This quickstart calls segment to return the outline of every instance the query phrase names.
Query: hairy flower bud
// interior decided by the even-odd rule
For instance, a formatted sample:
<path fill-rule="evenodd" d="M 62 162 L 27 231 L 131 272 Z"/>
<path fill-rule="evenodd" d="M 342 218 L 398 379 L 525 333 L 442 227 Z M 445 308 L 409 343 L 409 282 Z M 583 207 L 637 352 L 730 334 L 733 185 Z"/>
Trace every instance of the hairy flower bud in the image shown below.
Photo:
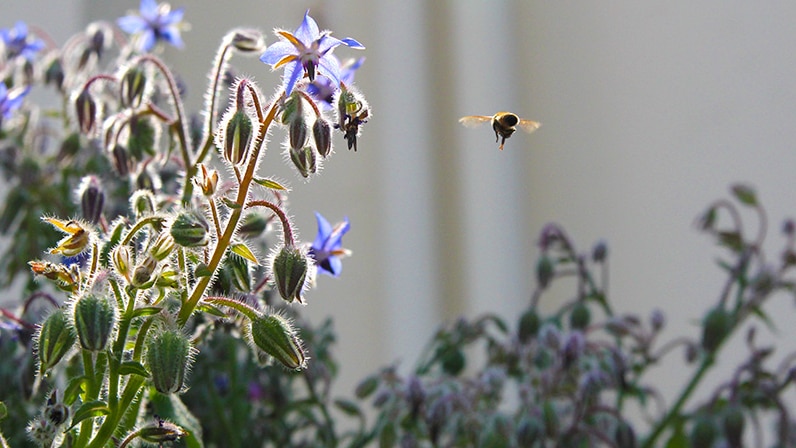
<path fill-rule="evenodd" d="M 290 155 L 291 159 L 301 175 L 306 178 L 311 174 L 314 174 L 317 170 L 317 163 L 315 152 L 311 147 L 307 146 L 307 147 L 297 149 L 293 148 L 290 149 Z"/>
<path fill-rule="evenodd" d="M 254 126 L 251 118 L 241 106 L 226 113 L 221 125 L 218 130 L 216 136 L 216 145 L 221 148 L 225 159 L 234 165 L 239 165 L 245 163 L 253 139 L 254 131 Z"/>
<path fill-rule="evenodd" d="M 134 270 L 130 284 L 135 288 L 144 289 L 153 285 L 156 278 L 157 260 L 150 255 L 145 258 Z"/>
<path fill-rule="evenodd" d="M 146 364 L 150 372 L 153 384 L 158 392 L 169 394 L 178 392 L 183 389 L 186 374 L 190 367 L 192 360 L 192 351 L 189 339 L 178 330 L 166 330 L 152 336 L 147 345 Z"/>
<path fill-rule="evenodd" d="M 87 89 L 83 89 L 77 97 L 75 101 L 75 109 L 80 130 L 84 134 L 90 134 L 95 130 L 97 115 L 97 105 L 92 96 Z"/>
<path fill-rule="evenodd" d="M 266 46 L 262 33 L 255 29 L 247 29 L 239 28 L 232 31 L 231 44 L 234 48 L 242 53 L 261 53 L 265 50 Z"/>
<path fill-rule="evenodd" d="M 117 273 L 123 277 L 129 282 L 131 278 L 132 270 L 132 260 L 129 246 L 121 245 L 113 250 L 112 255 L 113 265 Z"/>
<path fill-rule="evenodd" d="M 217 170 L 212 169 L 208 170 L 205 164 L 199 164 L 200 172 L 198 179 L 193 180 L 200 187 L 204 195 L 209 197 L 214 195 L 217 189 L 218 182 L 219 178 Z"/>
<path fill-rule="evenodd" d="M 209 227 L 205 219 L 197 213 L 193 212 L 182 212 L 177 217 L 172 224 L 170 229 L 170 233 L 175 243 L 184 247 L 194 247 L 203 246 L 208 243 L 207 234 Z"/>
<path fill-rule="evenodd" d="M 169 234 L 164 232 L 159 234 L 149 251 L 150 255 L 158 261 L 162 261 L 168 257 L 172 252 L 175 246 L 175 242 L 173 237 Z"/>
<path fill-rule="evenodd" d="M 268 221 L 265 217 L 257 213 L 249 213 L 243 217 L 237 229 L 237 235 L 245 239 L 256 238 L 254 237 L 260 236 L 267 227 Z"/>
<path fill-rule="evenodd" d="M 116 171 L 120 176 L 125 176 L 129 175 L 131 168 L 132 163 L 129 157 L 129 153 L 125 147 L 119 144 L 115 144 L 111 151 L 111 160 Z"/>
<path fill-rule="evenodd" d="M 65 78 L 65 73 L 63 67 L 63 63 L 60 57 L 54 57 L 50 62 L 45 71 L 44 78 L 45 76 L 45 84 L 52 84 L 58 91 L 63 91 L 63 85 Z"/>
<path fill-rule="evenodd" d="M 324 159 L 331 153 L 331 126 L 329 122 L 322 117 L 318 117 L 313 125 L 313 138 L 318 152 Z"/>
<path fill-rule="evenodd" d="M 161 420 L 155 423 L 145 426 L 139 430 L 138 435 L 143 441 L 160 446 L 165 442 L 172 442 L 177 440 L 187 434 L 182 428 L 173 423 Z"/>
<path fill-rule="evenodd" d="M 703 333 L 701 343 L 703 349 L 710 353 L 714 352 L 724 340 L 731 330 L 732 324 L 732 318 L 730 314 L 722 308 L 715 308 L 708 313 L 703 322 Z"/>
<path fill-rule="evenodd" d="M 140 189 L 133 193 L 130 199 L 131 208 L 135 215 L 136 219 L 140 219 L 154 213 L 156 209 L 156 204 L 154 196 L 150 190 Z"/>
<path fill-rule="evenodd" d="M 74 311 L 74 319 L 75 325 L 81 346 L 85 349 L 91 351 L 100 351 L 104 349 L 110 337 L 116 321 L 115 309 L 106 296 L 101 296 L 93 294 L 89 294 L 79 298 L 75 304 Z"/>
<path fill-rule="evenodd" d="M 251 322 L 251 334 L 254 345 L 278 361 L 287 368 L 293 370 L 300 370 L 306 368 L 306 358 L 302 344 L 291 324 L 287 319 L 277 314 L 270 314 L 255 318 Z"/>
<path fill-rule="evenodd" d="M 56 426 L 60 426 L 68 420 L 70 412 L 69 407 L 66 406 L 56 390 L 53 390 L 48 399 L 43 411 L 43 415 Z"/>
<path fill-rule="evenodd" d="M 307 141 L 307 125 L 304 116 L 301 114 L 295 114 L 289 122 L 288 125 L 289 143 L 291 150 L 297 150 L 302 149 Z"/>
<path fill-rule="evenodd" d="M 90 223 L 95 224 L 99 222 L 102 214 L 105 200 L 105 193 L 99 179 L 95 176 L 87 176 L 82 179 L 80 189 L 81 207 L 83 218 Z"/>
<path fill-rule="evenodd" d="M 288 302 L 296 300 L 302 303 L 301 294 L 309 268 L 309 261 L 306 255 L 296 247 L 285 245 L 279 252 L 274 259 L 272 272 L 273 270 L 274 279 L 281 297 Z"/>
<path fill-rule="evenodd" d="M 230 280 L 232 284 L 238 291 L 245 292 L 251 292 L 251 272 L 247 260 L 236 254 L 230 254 L 225 260 L 225 269 L 229 275 Z"/>
<path fill-rule="evenodd" d="M 708 447 L 712 446 L 718 434 L 716 426 L 712 419 L 706 415 L 698 415 L 695 419 L 690 436 L 691 446 L 696 447 Z"/>
<path fill-rule="evenodd" d="M 72 347 L 76 341 L 76 336 L 73 328 L 69 323 L 67 315 L 63 309 L 58 309 L 51 314 L 44 322 L 40 328 L 39 332 L 37 349 L 40 363 L 40 372 L 43 373 L 57 364 L 67 353 Z"/>
<path fill-rule="evenodd" d="M 146 77 L 143 70 L 139 67 L 135 66 L 128 69 L 122 77 L 120 84 L 120 98 L 123 106 L 129 108 L 136 108 L 141 105 L 146 85 Z"/>

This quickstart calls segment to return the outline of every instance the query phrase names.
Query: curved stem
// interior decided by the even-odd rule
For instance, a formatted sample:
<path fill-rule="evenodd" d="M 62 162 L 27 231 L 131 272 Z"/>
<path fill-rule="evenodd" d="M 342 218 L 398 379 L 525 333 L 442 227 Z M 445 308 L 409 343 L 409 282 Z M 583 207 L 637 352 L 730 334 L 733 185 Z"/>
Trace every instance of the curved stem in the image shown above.
<path fill-rule="evenodd" d="M 277 205 L 265 200 L 254 200 L 246 203 L 246 208 L 250 208 L 256 206 L 261 206 L 266 207 L 273 211 L 280 220 L 283 228 L 284 238 L 284 242 L 286 246 L 295 246 L 295 243 L 292 228 L 285 212 Z"/>

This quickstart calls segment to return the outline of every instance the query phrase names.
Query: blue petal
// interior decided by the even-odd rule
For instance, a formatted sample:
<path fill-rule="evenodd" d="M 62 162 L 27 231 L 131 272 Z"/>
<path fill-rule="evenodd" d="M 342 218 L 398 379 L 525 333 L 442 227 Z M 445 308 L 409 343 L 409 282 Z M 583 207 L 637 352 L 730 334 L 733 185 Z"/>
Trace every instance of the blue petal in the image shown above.
<path fill-rule="evenodd" d="M 162 24 L 169 25 L 177 23 L 182 21 L 184 16 L 184 8 L 179 8 L 172 11 L 165 16 L 162 20 Z"/>
<path fill-rule="evenodd" d="M 154 47 L 156 42 L 156 38 L 155 34 L 152 30 L 148 29 L 140 35 L 141 42 L 140 40 L 140 49 L 146 52 L 150 51 Z"/>
<path fill-rule="evenodd" d="M 141 0 L 139 11 L 142 16 L 148 18 L 153 18 L 157 17 L 158 13 L 158 3 L 154 0 Z"/>
<path fill-rule="evenodd" d="M 8 90 L 8 89 L 5 83 L 4 82 L 0 82 L 0 101 L 2 101 L 6 98 Z"/>
<path fill-rule="evenodd" d="M 296 49 L 291 43 L 284 41 L 279 41 L 269 46 L 261 56 L 260 60 L 265 63 L 273 66 L 287 55 L 296 54 Z"/>
<path fill-rule="evenodd" d="M 299 59 L 286 65 L 284 73 L 283 79 L 285 79 L 285 95 L 286 97 L 290 95 L 299 77 L 303 75 L 303 68 L 301 65 Z"/>
<path fill-rule="evenodd" d="M 329 252 L 340 249 L 342 246 L 342 238 L 350 229 L 350 223 L 347 217 L 346 217 L 340 227 L 333 229 L 333 232 L 328 239 L 326 243 L 326 247 Z"/>
<path fill-rule="evenodd" d="M 338 59 L 326 56 L 320 59 L 319 64 L 320 69 L 319 71 L 329 78 L 335 87 L 339 86 L 340 82 L 340 69 Z"/>
<path fill-rule="evenodd" d="M 342 39 L 342 43 L 354 49 L 365 49 L 364 45 L 363 45 L 354 39 L 349 37 Z"/>
<path fill-rule="evenodd" d="M 130 34 L 134 34 L 142 31 L 148 28 L 148 23 L 140 17 L 130 15 L 132 16 L 127 16 L 117 19 L 117 24 L 119 28 L 126 32 Z"/>
<path fill-rule="evenodd" d="M 179 29 L 175 27 L 169 27 L 162 30 L 161 34 L 165 40 L 174 46 L 178 48 L 183 48 L 184 44 L 181 38 Z"/>
<path fill-rule="evenodd" d="M 332 227 L 328 221 L 319 213 L 315 212 L 318 228 L 318 233 L 312 247 L 321 251 L 324 247 L 326 242 L 332 231 Z"/>
<path fill-rule="evenodd" d="M 301 42 L 308 46 L 312 42 L 318 39 L 320 34 L 318 26 L 314 19 L 309 16 L 309 9 L 308 9 L 302 22 L 296 30 L 294 34 Z"/>
<path fill-rule="evenodd" d="M 342 270 L 342 262 L 340 258 L 335 256 L 331 256 L 327 258 L 328 269 L 324 266 L 324 271 L 328 273 L 334 277 L 338 277 Z"/>
<path fill-rule="evenodd" d="M 16 38 L 24 39 L 27 36 L 28 32 L 28 28 L 25 22 L 23 21 L 18 21 L 15 25 L 13 30 Z"/>
<path fill-rule="evenodd" d="M 318 45 L 318 50 L 317 50 L 319 54 L 324 55 L 332 49 L 337 46 L 342 44 L 343 42 L 336 38 L 332 37 L 328 34 L 323 34 L 318 40 L 319 44 Z"/>

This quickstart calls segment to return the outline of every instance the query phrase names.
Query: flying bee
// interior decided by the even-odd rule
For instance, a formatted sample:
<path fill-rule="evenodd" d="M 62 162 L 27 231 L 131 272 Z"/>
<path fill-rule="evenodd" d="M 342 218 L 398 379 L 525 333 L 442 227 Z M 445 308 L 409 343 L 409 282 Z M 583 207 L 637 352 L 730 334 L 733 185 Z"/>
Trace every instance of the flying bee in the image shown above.
<path fill-rule="evenodd" d="M 491 117 L 487 116 L 473 115 L 460 118 L 459 122 L 468 127 L 476 127 L 490 121 L 496 136 L 496 142 L 500 141 L 499 149 L 503 150 L 505 141 L 516 131 L 517 127 L 528 133 L 533 132 L 542 125 L 538 122 L 519 118 L 516 114 L 509 112 L 499 112 Z"/>

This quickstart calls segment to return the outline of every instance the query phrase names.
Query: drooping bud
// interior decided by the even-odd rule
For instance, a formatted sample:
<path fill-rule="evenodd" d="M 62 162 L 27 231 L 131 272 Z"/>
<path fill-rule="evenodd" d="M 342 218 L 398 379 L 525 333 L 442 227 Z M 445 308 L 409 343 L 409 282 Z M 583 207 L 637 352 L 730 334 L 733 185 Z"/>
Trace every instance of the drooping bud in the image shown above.
<path fill-rule="evenodd" d="M 42 374 L 54 366 L 65 356 L 75 343 L 77 339 L 73 328 L 69 323 L 67 315 L 63 309 L 58 309 L 51 314 L 44 322 L 40 328 L 39 332 L 37 349 L 40 363 L 40 371 Z"/>
<path fill-rule="evenodd" d="M 543 289 L 547 288 L 555 275 L 555 271 L 554 264 L 548 256 L 543 254 L 540 257 L 537 263 L 536 270 L 537 281 L 540 288 Z"/>
<path fill-rule="evenodd" d="M 170 233 L 175 243 L 184 247 L 194 247 L 203 246 L 208 243 L 207 235 L 208 229 L 208 224 L 204 218 L 197 213 L 193 212 L 182 212 L 177 217 L 172 224 L 170 229 Z"/>
<path fill-rule="evenodd" d="M 132 210 L 137 220 L 155 213 L 156 208 L 156 202 L 153 194 L 150 190 L 144 189 L 139 189 L 131 195 L 130 202 Z"/>
<path fill-rule="evenodd" d="M 60 57 L 56 57 L 52 59 L 47 67 L 44 75 L 46 84 L 51 84 L 60 91 L 63 91 L 63 86 L 65 75 L 62 61 Z"/>
<path fill-rule="evenodd" d="M 258 317 L 251 321 L 251 334 L 254 345 L 291 370 L 300 370 L 306 368 L 306 358 L 302 344 L 291 324 L 287 319 L 277 314 L 271 314 Z"/>
<path fill-rule="evenodd" d="M 81 207 L 83 218 L 90 223 L 95 224 L 99 222 L 102 214 L 105 198 L 105 193 L 99 179 L 95 176 L 85 176 L 81 182 L 80 190 Z"/>
<path fill-rule="evenodd" d="M 162 261 L 168 257 L 172 252 L 175 246 L 175 241 L 171 235 L 164 232 L 159 234 L 149 251 L 150 255 L 158 261 Z"/>
<path fill-rule="evenodd" d="M 311 147 L 307 146 L 307 147 L 296 149 L 290 148 L 290 156 L 295 166 L 301 175 L 306 178 L 317 171 L 317 163 L 315 152 Z"/>
<path fill-rule="evenodd" d="M 305 119 L 302 114 L 298 113 L 288 122 L 289 140 L 290 148 L 295 150 L 303 148 L 307 140 L 307 127 Z"/>
<path fill-rule="evenodd" d="M 97 105 L 92 96 L 87 89 L 83 89 L 77 97 L 75 101 L 75 106 L 79 128 L 83 134 L 90 134 L 95 130 L 97 115 Z"/>
<path fill-rule="evenodd" d="M 637 441 L 635 433 L 632 427 L 628 423 L 624 421 L 617 422 L 614 435 L 614 440 L 618 448 L 635 448 L 637 445 Z"/>
<path fill-rule="evenodd" d="M 131 168 L 131 163 L 128 152 L 124 146 L 117 144 L 112 147 L 111 153 L 111 159 L 114 167 L 117 173 L 121 176 L 126 176 L 130 174 Z"/>
<path fill-rule="evenodd" d="M 279 252 L 274 259 L 272 272 L 273 270 L 274 279 L 281 297 L 288 302 L 296 300 L 302 303 L 301 294 L 309 268 L 309 262 L 307 257 L 302 251 L 295 247 L 285 245 Z"/>
<path fill-rule="evenodd" d="M 109 339 L 115 323 L 116 319 L 115 309 L 106 296 L 101 296 L 93 294 L 89 294 L 82 297 L 75 303 L 74 316 L 75 325 L 81 346 L 85 349 L 91 351 L 100 351 L 104 349 Z"/>
<path fill-rule="evenodd" d="M 132 270 L 132 262 L 130 248 L 125 245 L 120 245 L 112 251 L 112 258 L 114 267 L 117 273 L 125 278 L 129 282 L 131 278 Z"/>
<path fill-rule="evenodd" d="M 319 117 L 313 125 L 313 136 L 316 148 L 319 154 L 325 159 L 331 152 L 331 126 L 329 122 L 322 117 Z"/>
<path fill-rule="evenodd" d="M 147 343 L 146 364 L 150 372 L 153 384 L 158 392 L 169 394 L 178 392 L 183 389 L 186 374 L 190 367 L 192 360 L 192 351 L 189 339 L 178 330 L 166 330 L 154 335 Z"/>
<path fill-rule="evenodd" d="M 732 318 L 730 314 L 722 308 L 715 308 L 708 313 L 703 322 L 703 333 L 701 343 L 703 349 L 711 354 L 718 348 L 730 331 L 732 326 Z"/>
<path fill-rule="evenodd" d="M 184 437 L 187 433 L 180 427 L 173 423 L 161 420 L 154 424 L 148 425 L 142 428 L 138 431 L 138 435 L 143 441 L 160 446 L 165 442 L 170 442 L 177 441 L 180 437 Z"/>
<path fill-rule="evenodd" d="M 708 447 L 712 446 L 718 434 L 718 431 L 715 424 L 712 419 L 706 415 L 698 415 L 695 419 L 695 421 L 691 431 L 690 438 L 691 446 L 696 447 Z"/>
<path fill-rule="evenodd" d="M 267 228 L 268 220 L 262 215 L 255 213 L 250 213 L 243 217 L 237 229 L 237 235 L 245 239 L 254 238 L 261 235 L 263 231 Z"/>
<path fill-rule="evenodd" d="M 240 105 L 238 108 L 232 109 L 227 112 L 216 134 L 216 145 L 222 149 L 225 159 L 234 165 L 239 165 L 245 163 L 253 139 L 254 131 L 254 126 L 251 118 Z"/>
<path fill-rule="evenodd" d="M 136 108 L 141 105 L 146 85 L 146 77 L 143 70 L 139 67 L 131 67 L 123 74 L 120 84 L 120 99 L 123 106 L 130 108 Z"/>
<path fill-rule="evenodd" d="M 242 53 L 255 53 L 259 54 L 263 52 L 266 46 L 263 35 L 259 30 L 238 28 L 232 31 L 231 44 L 234 48 Z"/>
<path fill-rule="evenodd" d="M 136 288 L 144 289 L 152 286 L 156 280 L 157 260 L 150 255 L 145 258 L 134 270 L 131 281 L 131 285 Z"/>
<path fill-rule="evenodd" d="M 527 343 L 532 338 L 536 337 L 537 334 L 541 325 L 541 319 L 538 314 L 534 309 L 529 309 L 521 315 L 518 326 L 518 335 L 520 342 Z"/>

